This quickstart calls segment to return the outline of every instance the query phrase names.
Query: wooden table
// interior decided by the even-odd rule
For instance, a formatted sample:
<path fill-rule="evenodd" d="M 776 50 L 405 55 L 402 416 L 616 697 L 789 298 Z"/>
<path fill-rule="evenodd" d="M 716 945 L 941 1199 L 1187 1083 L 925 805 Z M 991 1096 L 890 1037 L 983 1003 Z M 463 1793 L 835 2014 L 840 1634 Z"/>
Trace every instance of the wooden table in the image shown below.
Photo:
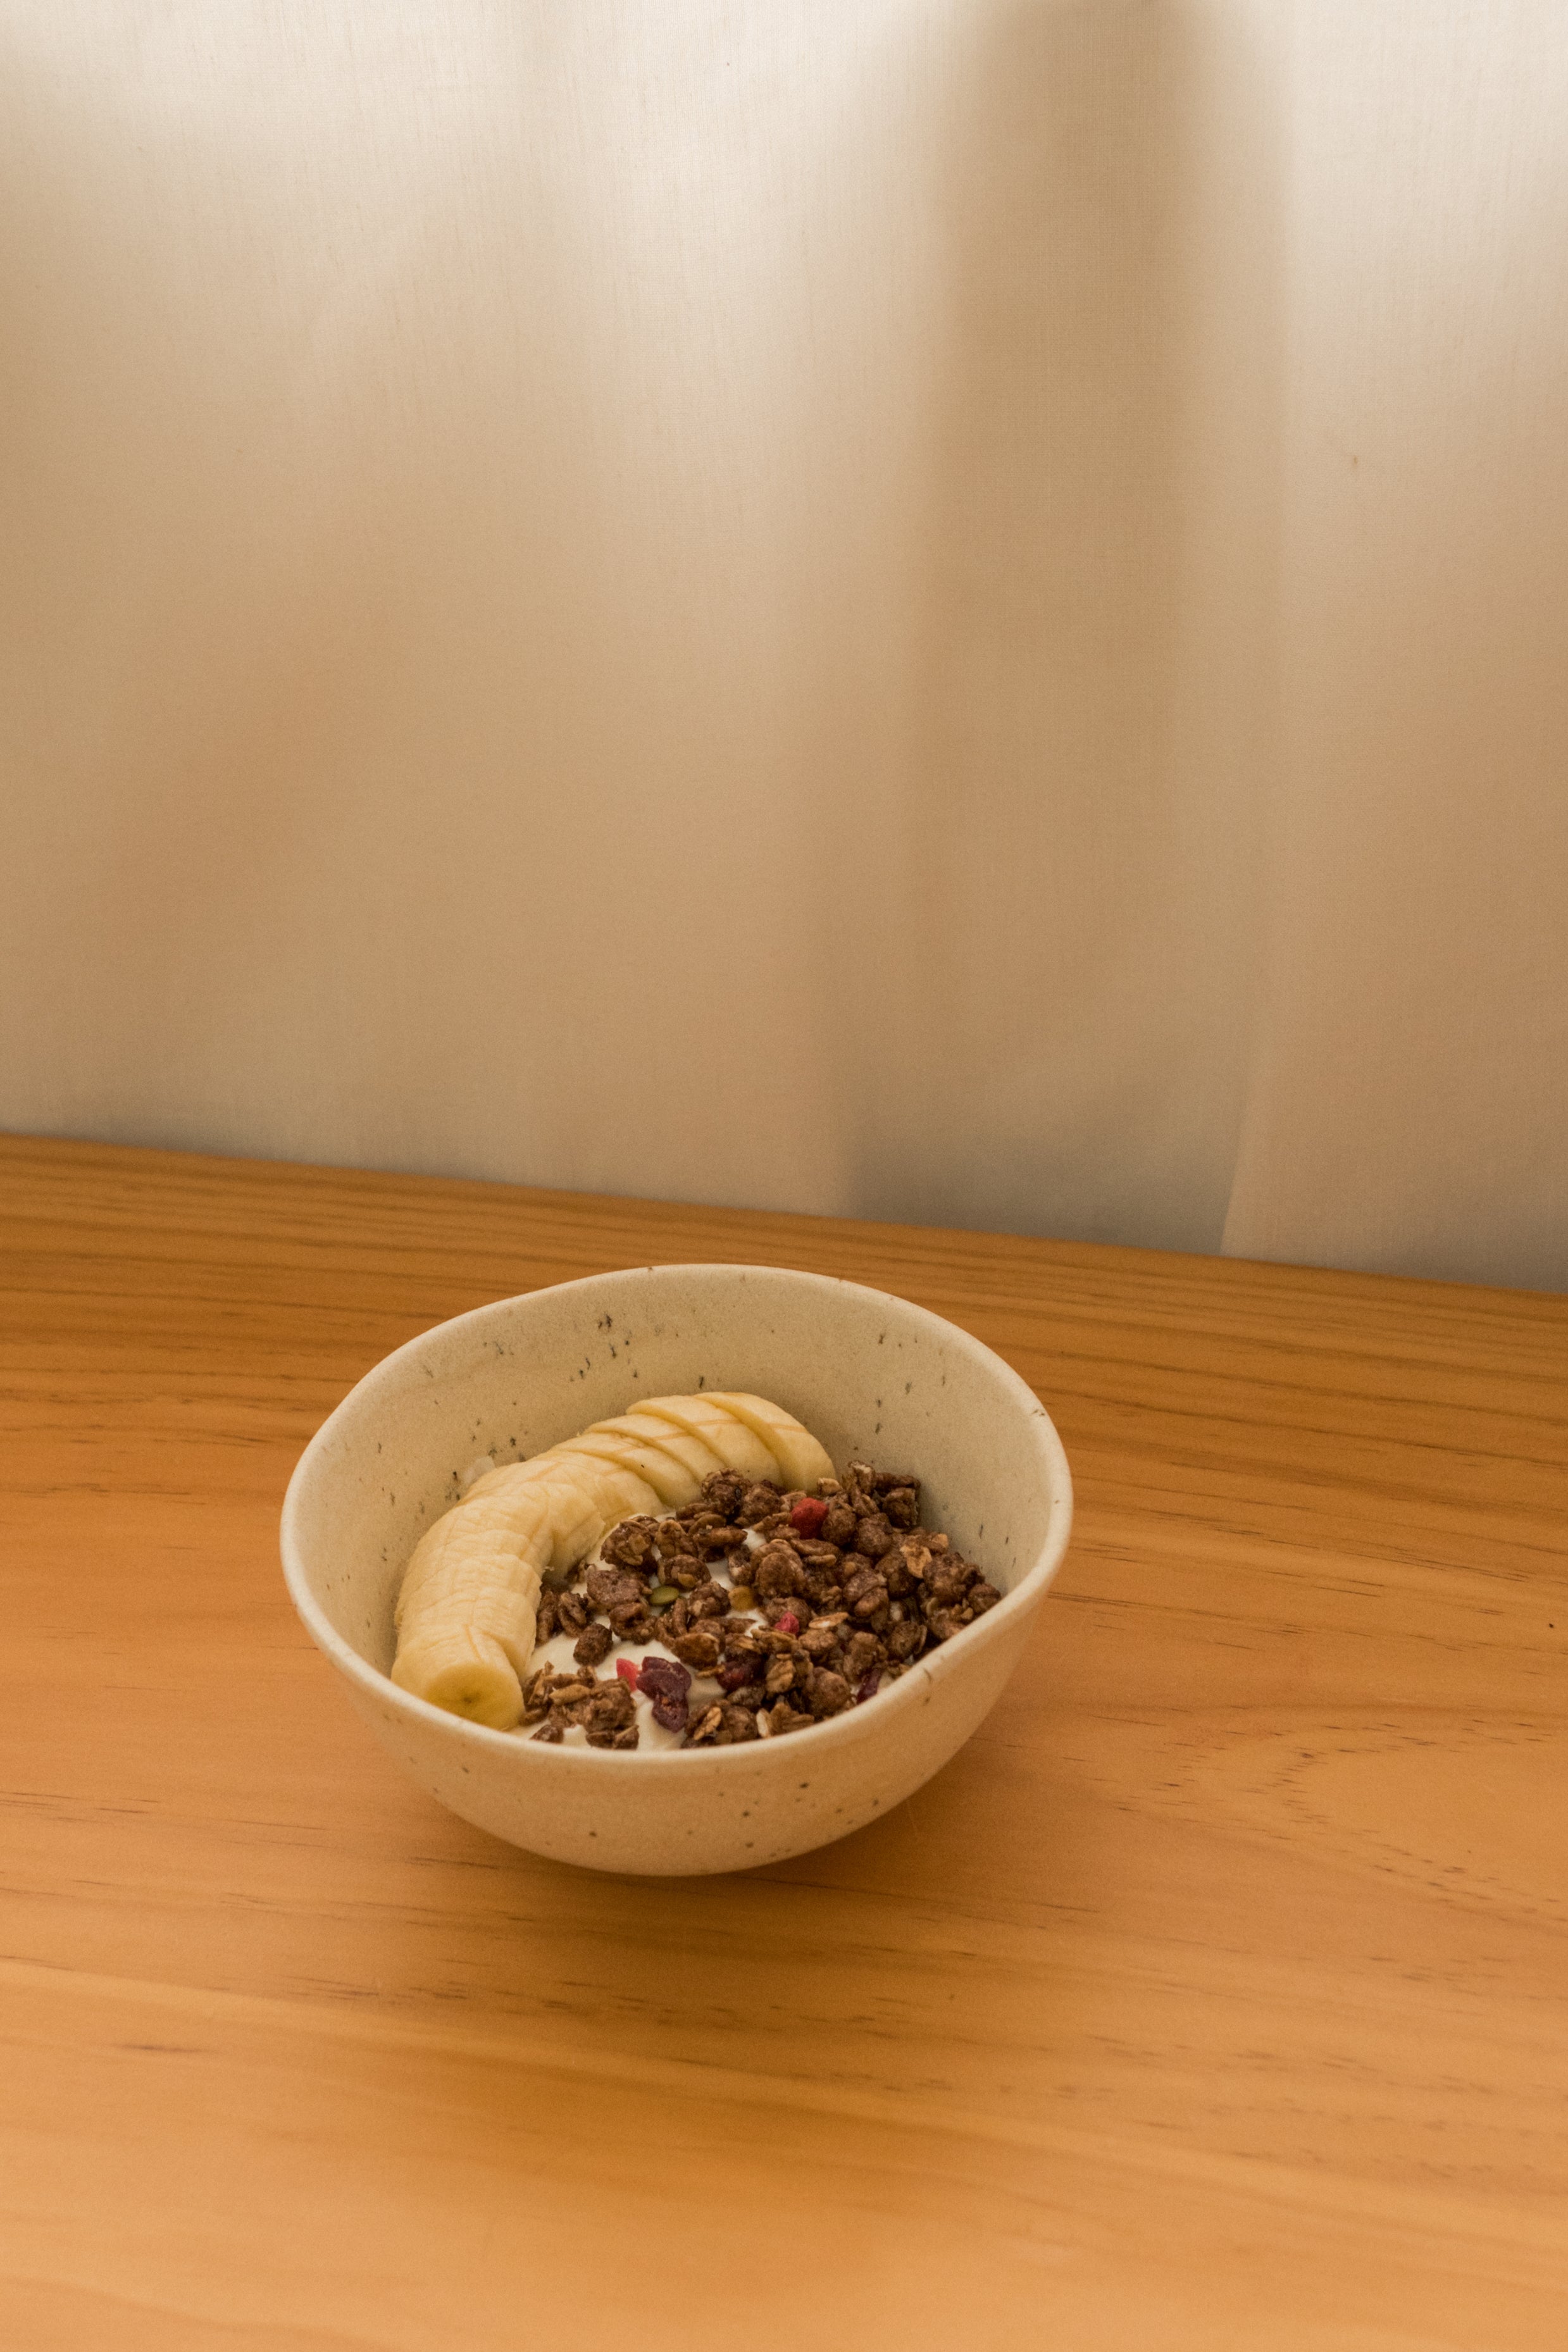
<path fill-rule="evenodd" d="M 0 2342 L 11 2352 L 498 2352 L 516 2347 L 1126 2352 L 1500 2352 L 1568 2345 L 1568 1300 L 1165 1255 L 17 1140 L 4 1144 L 5 2067 Z M 802 1264 L 907 1293 L 977 1333 L 1026 1373 L 1058 1419 L 1078 1477 L 1079 1528 L 1033 1648 L 991 1721 L 941 1778 L 879 1827 L 792 1864 L 731 1879 L 640 1884 L 574 1873 L 490 1843 L 407 1786 L 360 1727 L 286 1604 L 274 1538 L 285 1478 L 310 1431 L 371 1362 L 424 1326 L 493 1297 L 629 1262 L 710 1257 Z"/>

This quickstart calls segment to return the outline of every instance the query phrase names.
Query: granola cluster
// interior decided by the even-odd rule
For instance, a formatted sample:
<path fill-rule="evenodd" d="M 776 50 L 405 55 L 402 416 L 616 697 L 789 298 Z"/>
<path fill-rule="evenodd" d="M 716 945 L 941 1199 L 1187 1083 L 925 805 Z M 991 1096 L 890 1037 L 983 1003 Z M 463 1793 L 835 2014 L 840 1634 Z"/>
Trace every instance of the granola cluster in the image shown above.
<path fill-rule="evenodd" d="M 705 1479 L 700 1501 L 668 1518 L 627 1517 L 605 1537 L 599 1558 L 562 1591 L 547 1591 L 541 1601 L 537 1642 L 573 1633 L 573 1672 L 541 1667 L 524 1687 L 524 1717 L 538 1740 L 557 1744 L 579 1726 L 590 1746 L 627 1750 L 639 1743 L 634 1691 L 649 1698 L 654 1719 L 688 1747 L 715 1747 L 805 1730 L 872 1697 L 933 1644 L 952 1638 L 1002 1597 L 975 1567 L 921 1522 L 920 1485 L 913 1477 L 857 1463 L 808 1496 L 719 1471 Z M 602 1680 L 597 1671 L 619 1646 L 656 1643 L 673 1655 L 619 1660 Z M 710 1684 L 707 1695 L 692 1696 L 696 1678 Z"/>

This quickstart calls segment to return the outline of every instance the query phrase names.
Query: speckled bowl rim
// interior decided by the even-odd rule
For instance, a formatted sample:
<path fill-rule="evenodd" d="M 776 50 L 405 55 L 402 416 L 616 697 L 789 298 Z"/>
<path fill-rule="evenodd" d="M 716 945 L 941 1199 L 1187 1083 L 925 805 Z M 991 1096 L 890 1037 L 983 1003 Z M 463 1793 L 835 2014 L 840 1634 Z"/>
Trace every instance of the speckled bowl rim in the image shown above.
<path fill-rule="evenodd" d="M 465 1328 L 479 1334 L 528 1301 L 637 1281 L 651 1272 L 701 1276 L 760 1276 L 881 1302 L 942 1333 L 947 1343 L 984 1362 L 1032 1423 L 1049 1505 L 1046 1540 L 1037 1558 L 997 1604 L 953 1642 L 938 1645 L 872 1703 L 812 1727 L 813 1752 L 822 1756 L 826 1740 L 842 1746 L 892 1736 L 901 1714 L 922 1703 L 925 1688 L 943 1675 L 964 1671 L 964 1659 L 1005 1635 L 1013 1620 L 1033 1612 L 1054 1579 L 1068 1543 L 1073 1515 L 1072 1476 L 1058 1433 L 1035 1392 L 1002 1357 L 958 1326 L 900 1296 L 808 1270 L 753 1265 L 674 1262 L 617 1269 L 493 1301 L 427 1328 L 383 1359 L 342 1399 L 305 1448 L 289 1482 L 279 1526 L 284 1578 L 295 1609 L 316 1646 L 366 1696 L 427 1727 L 437 1726 L 459 1745 L 483 1754 L 529 1759 L 524 1769 L 608 1776 L 677 1770 L 686 1777 L 779 1770 L 781 1755 L 798 1754 L 792 1740 L 764 1740 L 705 1750 L 616 1751 L 539 1743 L 470 1722 L 405 1691 L 365 1660 L 333 1629 L 310 1591 L 298 1531 L 302 1495 L 349 1408 L 373 1401 L 379 1387 L 395 1385 L 398 1367 Z"/>

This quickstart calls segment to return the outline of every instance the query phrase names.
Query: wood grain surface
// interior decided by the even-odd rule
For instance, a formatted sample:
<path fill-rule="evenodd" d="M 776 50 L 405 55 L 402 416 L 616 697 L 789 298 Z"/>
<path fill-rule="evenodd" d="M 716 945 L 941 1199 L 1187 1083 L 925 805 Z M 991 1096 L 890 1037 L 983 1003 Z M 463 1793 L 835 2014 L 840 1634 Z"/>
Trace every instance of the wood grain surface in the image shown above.
<path fill-rule="evenodd" d="M 2 1145 L 5 1685 L 1 2344 L 18 2352 L 499 2352 L 516 2346 L 1069 2347 L 1071 2352 L 1558 2352 L 1568 2340 L 1568 1300 L 1121 1251 L 13 1139 Z M 994 1345 L 1037 1388 L 1062 1428 L 1080 1498 L 1074 1545 L 1029 1653 L 992 1719 L 939 1779 L 877 1828 L 793 1863 L 728 1880 L 647 1884 L 575 1874 L 489 1842 L 399 1780 L 292 1620 L 277 1568 L 276 1518 L 292 1460 L 325 1412 L 375 1359 L 426 1325 L 493 1297 L 626 1263 L 721 1257 L 803 1265 L 914 1297 Z"/>

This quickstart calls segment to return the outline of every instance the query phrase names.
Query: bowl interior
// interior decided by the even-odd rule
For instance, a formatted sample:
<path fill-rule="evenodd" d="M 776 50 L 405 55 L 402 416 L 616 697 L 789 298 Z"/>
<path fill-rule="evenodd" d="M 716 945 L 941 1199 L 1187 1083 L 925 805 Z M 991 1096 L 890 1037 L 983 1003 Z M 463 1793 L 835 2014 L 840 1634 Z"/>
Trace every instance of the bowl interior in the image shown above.
<path fill-rule="evenodd" d="M 649 1396 L 708 1390 L 743 1390 L 773 1398 L 810 1426 L 839 1465 L 851 1457 L 916 1473 L 925 1486 L 925 1514 L 1006 1594 L 1034 1570 L 1048 1578 L 1064 1544 L 1071 1496 L 1065 1460 L 1051 1423 L 1031 1391 L 999 1358 L 952 1325 L 909 1303 L 858 1286 L 801 1272 L 739 1266 L 638 1268 L 555 1286 L 479 1309 L 422 1335 L 374 1369 L 322 1426 L 296 1470 L 284 1516 L 284 1556 L 293 1594 L 314 1634 L 384 1674 L 394 1654 L 392 1610 L 405 1565 L 420 1535 L 458 1495 L 461 1472 L 479 1455 L 521 1459 Z"/>

